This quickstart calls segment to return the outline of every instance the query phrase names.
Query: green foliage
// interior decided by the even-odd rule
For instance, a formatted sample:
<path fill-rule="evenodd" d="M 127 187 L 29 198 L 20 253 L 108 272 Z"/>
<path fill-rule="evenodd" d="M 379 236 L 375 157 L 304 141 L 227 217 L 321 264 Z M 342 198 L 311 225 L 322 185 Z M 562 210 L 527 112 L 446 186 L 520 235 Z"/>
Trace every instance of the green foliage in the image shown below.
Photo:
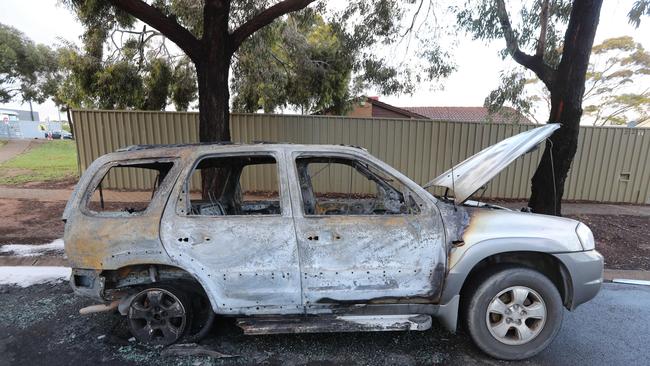
<path fill-rule="evenodd" d="M 98 99 L 98 106 L 102 109 L 124 109 L 131 108 L 142 105 L 144 98 L 143 82 L 136 66 L 126 61 L 120 61 L 106 67 L 96 75 L 96 95 Z"/>
<path fill-rule="evenodd" d="M 162 37 L 157 31 L 143 27 L 141 31 L 134 30 L 136 19 L 111 5 L 109 1 L 95 0 L 62 0 L 63 4 L 73 11 L 85 27 L 82 50 L 70 44 L 63 49 L 60 61 L 64 68 L 63 81 L 57 91 L 54 100 L 59 107 L 88 108 L 164 110 L 170 98 L 175 101 L 180 100 L 185 110 L 190 102 L 196 98 L 196 87 L 187 83 L 196 83 L 196 76 L 187 78 L 187 73 L 174 77 L 176 70 L 182 70 L 187 61 L 174 62 L 162 41 L 155 42 Z M 154 1 L 154 6 L 166 6 L 164 1 Z M 180 0 L 174 7 L 183 8 Z"/>
<path fill-rule="evenodd" d="M 45 45 L 35 44 L 21 32 L 12 27 L 0 24 L 0 102 L 5 103 L 17 98 L 22 102 L 31 102 L 42 103 L 55 92 L 57 85 L 57 75 L 58 69 L 57 52 Z"/>
<path fill-rule="evenodd" d="M 188 110 L 189 106 L 192 101 L 196 100 L 198 93 L 196 73 L 190 60 L 186 56 L 179 61 L 174 69 L 172 77 L 171 94 L 171 99 L 177 111 L 184 111 Z"/>
<path fill-rule="evenodd" d="M 348 106 L 350 100 L 372 88 L 383 94 L 409 93 L 413 91 L 416 84 L 425 79 L 431 80 L 446 76 L 453 71 L 448 55 L 436 40 L 437 34 L 429 24 L 434 17 L 432 2 L 406 0 L 353 0 L 342 9 L 329 9 L 325 0 L 303 11 L 279 18 L 247 39 L 236 52 L 232 66 L 231 89 L 234 95 L 233 108 L 237 110 L 255 111 L 261 108 L 268 112 L 287 106 L 297 107 L 306 112 L 326 109 L 341 112 Z M 81 84 L 85 94 L 62 97 L 78 102 L 96 104 L 100 102 L 92 93 L 98 71 L 89 66 L 99 64 L 102 69 L 119 60 L 137 63 L 141 77 L 146 83 L 152 57 L 169 56 L 159 31 L 149 29 L 135 30 L 133 18 L 116 10 L 107 2 L 96 0 L 62 0 L 77 15 L 86 28 L 83 51 L 80 55 L 87 67 L 76 66 L 76 77 L 67 84 Z M 152 0 L 149 4 L 199 38 L 203 37 L 204 0 Z M 173 70 L 169 90 L 172 101 L 179 110 L 187 109 L 197 93 L 195 72 L 186 61 L 178 63 L 167 61 Z M 232 31 L 278 1 L 267 0 L 229 1 L 228 28 Z M 158 109 L 162 102 L 163 78 L 159 78 L 155 103 L 144 103 L 145 108 Z M 402 58 L 398 59 L 393 55 L 381 56 L 377 49 L 385 47 L 402 47 Z M 144 86 L 145 95 L 155 89 Z M 144 95 L 144 101 L 152 100 L 153 96 Z"/>
<path fill-rule="evenodd" d="M 538 51 L 539 41 L 542 31 L 542 12 L 543 0 L 538 0 L 503 4 L 511 6 L 505 8 L 505 17 L 509 18 L 509 14 L 513 14 L 516 18 L 510 21 L 513 25 L 512 32 L 513 42 L 503 42 L 506 34 L 500 20 L 504 16 L 494 0 L 466 0 L 463 6 L 452 7 L 452 11 L 456 14 L 458 29 L 469 33 L 474 39 L 487 41 L 500 40 L 507 46 L 501 50 L 500 55 L 504 58 L 514 54 L 517 50 L 531 54 L 541 53 L 542 62 L 550 68 L 555 68 L 559 64 L 563 45 L 563 29 L 568 22 L 571 10 L 571 0 L 548 0 L 548 18 L 543 46 Z M 529 83 L 528 74 L 520 69 L 502 71 L 500 84 L 486 97 L 484 104 L 493 113 L 500 110 L 502 106 L 507 105 L 511 106 L 524 115 L 534 119 L 536 97 L 531 98 L 525 88 Z"/>
<path fill-rule="evenodd" d="M 522 122 L 518 119 L 522 114 L 539 123 L 532 112 L 534 103 L 537 99 L 528 97 L 526 93 L 526 87 L 529 83 L 529 79 L 526 78 L 524 73 L 514 71 L 510 72 L 502 72 L 498 89 L 491 91 L 484 101 L 484 106 L 488 108 L 490 114 L 503 113 L 507 109 L 502 109 L 502 106 L 507 103 L 511 105 L 516 110 L 520 112 L 516 114 L 516 123 Z"/>
<path fill-rule="evenodd" d="M 314 112 L 335 107 L 340 114 L 349 100 L 348 90 L 352 65 L 341 45 L 340 39 L 331 25 L 326 23 L 320 15 L 308 10 L 301 13 L 290 15 L 286 20 L 277 22 L 259 32 L 243 45 L 238 54 L 238 59 L 233 69 L 232 88 L 235 95 L 232 108 L 237 111 L 254 112 L 261 108 L 266 112 L 271 112 L 289 105 L 300 108 L 304 112 Z"/>
<path fill-rule="evenodd" d="M 586 87 L 583 99 L 585 113 L 593 118 L 593 125 L 616 124 L 622 124 L 634 120 L 641 122 L 650 118 L 650 87 L 640 90 L 638 85 L 647 85 L 650 80 L 650 53 L 645 50 L 641 44 L 634 41 L 632 37 L 624 36 L 605 40 L 592 48 L 592 58 L 587 75 Z"/>
<path fill-rule="evenodd" d="M 631 9 L 628 14 L 629 22 L 634 25 L 638 28 L 640 24 L 642 16 L 650 16 L 650 0 L 637 0 Z"/>
<path fill-rule="evenodd" d="M 49 141 L 37 145 L 26 152 L 10 160 L 0 164 L 0 184 L 22 184 L 28 182 L 37 182 L 63 179 L 77 176 L 77 163 L 75 141 Z"/>
<path fill-rule="evenodd" d="M 404 0 L 351 0 L 343 11 L 334 13 L 330 20 L 339 35 L 343 49 L 348 54 L 352 64 L 352 86 L 349 94 L 359 97 L 370 88 L 381 94 L 388 95 L 413 92 L 417 84 L 425 80 L 433 81 L 447 76 L 456 69 L 449 56 L 440 43 L 435 2 Z M 389 55 L 383 56 L 387 49 Z"/>
<path fill-rule="evenodd" d="M 633 112 L 642 117 L 646 113 L 642 102 L 648 90 L 636 94 L 639 98 L 618 98 L 623 94 L 635 95 L 624 90 L 625 86 L 642 76 L 650 74 L 650 55 L 629 37 L 619 37 L 606 40 L 592 49 L 592 62 L 587 73 L 584 98 L 584 112 L 594 118 L 594 124 L 610 123 L 622 113 Z M 549 91 L 538 83 L 539 79 L 530 77 L 530 71 L 513 70 L 501 73 L 501 83 L 485 100 L 485 105 L 494 111 L 508 104 L 527 116 L 534 117 L 536 102 L 545 101 L 549 111 L 551 106 Z M 459 28 L 471 34 L 474 39 L 491 40 L 504 39 L 506 35 L 500 22 L 498 0 L 467 0 L 463 6 L 451 7 L 456 14 Z M 506 11 L 514 16 L 511 21 L 514 40 L 519 49 L 531 55 L 535 55 L 539 52 L 538 47 L 541 34 L 543 0 L 520 2 L 508 2 Z M 543 63 L 552 69 L 556 69 L 562 56 L 563 44 L 562 32 L 568 21 L 572 6 L 572 0 L 548 0 L 548 20 L 542 52 Z M 628 15 L 630 22 L 638 26 L 641 16 L 650 15 L 650 0 L 637 0 Z M 500 54 L 504 57 L 512 54 L 515 50 L 505 47 Z"/>
<path fill-rule="evenodd" d="M 456 15 L 459 28 L 470 33 L 474 39 L 490 41 L 503 39 L 505 35 L 499 19 L 499 11 L 494 0 L 466 0 L 462 6 L 451 7 Z M 505 5 L 511 5 L 508 13 L 517 15 L 516 27 L 513 31 L 516 40 L 521 50 L 530 52 L 534 54 L 537 47 L 541 28 L 541 9 L 543 2 L 538 0 L 519 2 L 510 2 Z M 559 63 L 563 42 L 563 31 L 569 19 L 572 0 L 549 0 L 547 31 L 546 31 L 543 57 L 545 62 L 554 68 Z M 505 47 L 500 54 L 505 58 L 509 55 L 509 50 Z"/>
<path fill-rule="evenodd" d="M 167 103 L 167 99 L 172 81 L 172 72 L 171 68 L 166 60 L 162 58 L 156 58 L 149 64 L 146 76 L 144 78 L 144 104 L 142 105 L 142 109 L 149 110 L 164 110 Z"/>

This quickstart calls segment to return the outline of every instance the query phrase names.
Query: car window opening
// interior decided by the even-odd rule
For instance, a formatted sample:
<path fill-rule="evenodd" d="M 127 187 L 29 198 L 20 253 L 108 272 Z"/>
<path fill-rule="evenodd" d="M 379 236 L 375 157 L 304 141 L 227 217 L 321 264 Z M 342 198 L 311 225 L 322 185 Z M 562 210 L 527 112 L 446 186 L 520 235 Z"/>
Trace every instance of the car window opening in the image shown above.
<path fill-rule="evenodd" d="M 128 164 L 119 164 L 111 167 L 102 178 L 94 190 L 87 204 L 87 208 L 92 212 L 98 214 L 105 213 L 130 215 L 144 212 L 148 207 L 173 165 L 173 162 L 154 162 L 150 163 Z M 133 188 L 127 190 L 120 188 L 126 185 Z"/>
<path fill-rule="evenodd" d="M 357 160 L 329 157 L 303 157 L 296 159 L 296 163 L 303 202 L 303 210 L 306 215 L 376 215 L 411 214 L 419 212 L 419 207 L 407 188 L 387 174 Z"/>
<path fill-rule="evenodd" d="M 212 157 L 201 160 L 192 173 L 187 183 L 189 186 L 184 195 L 187 197 L 184 211 L 189 215 L 211 216 L 234 215 L 279 215 L 281 211 L 277 163 L 274 157 L 266 155 L 246 156 Z"/>

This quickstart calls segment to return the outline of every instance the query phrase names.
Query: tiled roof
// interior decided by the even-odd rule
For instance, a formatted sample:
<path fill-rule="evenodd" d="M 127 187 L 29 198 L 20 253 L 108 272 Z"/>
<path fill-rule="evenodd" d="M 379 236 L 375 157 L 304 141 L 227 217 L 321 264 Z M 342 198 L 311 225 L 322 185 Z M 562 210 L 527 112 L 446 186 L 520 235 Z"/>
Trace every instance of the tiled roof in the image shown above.
<path fill-rule="evenodd" d="M 488 109 L 484 107 L 401 107 L 401 108 L 437 121 L 470 122 L 490 122 L 513 123 L 532 123 L 524 115 L 509 107 L 502 107 L 501 110 L 490 115 Z"/>

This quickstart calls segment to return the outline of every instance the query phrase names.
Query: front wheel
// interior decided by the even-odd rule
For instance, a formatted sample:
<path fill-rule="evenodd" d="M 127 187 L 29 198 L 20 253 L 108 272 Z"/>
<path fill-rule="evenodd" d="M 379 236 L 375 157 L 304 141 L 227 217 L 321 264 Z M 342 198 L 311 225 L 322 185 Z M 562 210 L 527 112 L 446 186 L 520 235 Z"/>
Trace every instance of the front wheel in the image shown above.
<path fill-rule="evenodd" d="M 465 309 L 465 318 L 467 329 L 474 343 L 483 351 L 493 357 L 506 360 L 520 360 L 534 356 L 546 348 L 553 340 L 560 329 L 563 316 L 562 300 L 556 287 L 546 276 L 539 272 L 525 268 L 507 268 L 494 273 L 478 284 L 468 294 L 471 298 L 467 301 Z"/>

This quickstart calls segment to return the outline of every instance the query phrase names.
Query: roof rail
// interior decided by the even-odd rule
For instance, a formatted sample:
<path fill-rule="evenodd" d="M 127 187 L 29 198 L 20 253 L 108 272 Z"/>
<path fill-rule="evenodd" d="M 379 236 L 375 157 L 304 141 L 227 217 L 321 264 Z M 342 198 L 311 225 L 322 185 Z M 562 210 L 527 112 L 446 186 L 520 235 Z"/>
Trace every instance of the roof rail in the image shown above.
<path fill-rule="evenodd" d="M 162 148 L 168 148 L 189 147 L 194 146 L 217 145 L 232 145 L 235 143 L 228 141 L 222 141 L 218 142 L 207 142 L 193 143 L 171 144 L 144 144 L 132 145 L 120 148 L 114 151 L 117 152 L 123 152 L 145 150 L 149 149 Z"/>
<path fill-rule="evenodd" d="M 144 144 L 132 145 L 120 148 L 114 151 L 117 152 L 125 152 L 136 151 L 159 148 L 170 148 L 189 147 L 196 146 L 219 145 L 235 145 L 235 143 L 228 141 L 221 141 L 219 142 L 205 142 L 193 143 L 171 144 Z M 290 145 L 295 143 L 280 142 L 276 142 L 255 140 L 250 143 L 253 144 L 260 144 L 264 145 L 283 144 Z M 368 150 L 365 148 L 360 146 L 347 144 L 331 144 L 337 146 L 348 147 L 362 150 L 367 152 Z"/>

